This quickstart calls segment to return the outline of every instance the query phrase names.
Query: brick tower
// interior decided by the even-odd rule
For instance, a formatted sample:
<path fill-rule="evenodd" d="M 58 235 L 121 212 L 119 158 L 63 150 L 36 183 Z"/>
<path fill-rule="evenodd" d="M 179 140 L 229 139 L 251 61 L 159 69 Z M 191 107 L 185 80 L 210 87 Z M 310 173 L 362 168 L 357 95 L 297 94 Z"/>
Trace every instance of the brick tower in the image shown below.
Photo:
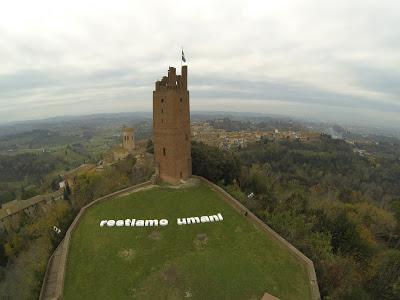
<path fill-rule="evenodd" d="M 155 89 L 153 92 L 153 134 L 155 163 L 159 177 L 163 181 L 172 184 L 178 184 L 183 180 L 187 180 L 191 175 L 192 170 L 191 157 L 190 111 L 189 104 L 189 92 L 187 88 L 187 66 L 182 66 L 181 75 L 176 75 L 176 68 L 170 67 L 168 71 L 168 76 L 164 76 L 162 80 L 155 82 Z"/>

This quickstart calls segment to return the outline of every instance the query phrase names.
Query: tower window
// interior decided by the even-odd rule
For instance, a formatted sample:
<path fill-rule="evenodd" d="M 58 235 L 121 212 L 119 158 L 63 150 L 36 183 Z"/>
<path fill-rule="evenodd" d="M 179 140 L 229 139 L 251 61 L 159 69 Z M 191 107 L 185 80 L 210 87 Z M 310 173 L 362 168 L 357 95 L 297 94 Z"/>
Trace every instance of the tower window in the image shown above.
<path fill-rule="evenodd" d="M 182 98 L 180 98 L 180 102 L 182 103 Z"/>
<path fill-rule="evenodd" d="M 182 177 L 182 170 L 180 173 L 180 177 L 182 180 L 183 175 Z"/>
<path fill-rule="evenodd" d="M 163 113 L 163 109 L 161 109 L 161 113 Z"/>
<path fill-rule="evenodd" d="M 167 149 L 163 148 L 163 155 L 166 156 L 166 150 Z"/>
<path fill-rule="evenodd" d="M 164 103 L 164 99 L 161 99 L 161 103 Z"/>

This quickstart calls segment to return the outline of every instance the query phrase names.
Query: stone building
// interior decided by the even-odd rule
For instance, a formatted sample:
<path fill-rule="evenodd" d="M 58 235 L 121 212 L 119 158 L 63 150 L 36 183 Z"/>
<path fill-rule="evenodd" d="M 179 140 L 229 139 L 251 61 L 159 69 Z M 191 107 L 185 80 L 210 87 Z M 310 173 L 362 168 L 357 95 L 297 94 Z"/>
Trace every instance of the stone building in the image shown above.
<path fill-rule="evenodd" d="M 125 159 L 128 155 L 133 154 L 135 149 L 134 129 L 129 127 L 123 126 L 122 131 L 122 143 L 117 146 L 113 147 L 110 152 L 106 153 L 104 159 L 105 163 L 112 163 L 121 160 Z"/>
<path fill-rule="evenodd" d="M 24 200 L 14 200 L 1 205 L 0 210 L 0 231 L 6 229 L 17 229 L 23 214 L 25 214 L 30 217 L 35 217 L 39 212 L 48 212 L 48 207 L 56 201 L 63 199 L 63 194 L 62 190 L 61 190 L 48 194 L 42 195 L 38 195 L 28 199 Z"/>
<path fill-rule="evenodd" d="M 123 140 L 122 147 L 124 149 L 129 152 L 131 152 L 135 149 L 134 132 L 133 128 L 128 128 L 130 127 L 123 126 L 122 135 Z"/>
<path fill-rule="evenodd" d="M 135 148 L 134 136 L 134 132 L 133 128 L 128 128 L 130 127 L 123 126 L 122 131 L 122 143 L 121 145 L 114 148 L 113 149 L 113 160 L 116 161 L 124 159 L 130 154 L 132 154 Z"/>
<path fill-rule="evenodd" d="M 187 88 L 187 66 L 182 66 L 181 75 L 177 75 L 175 67 L 170 67 L 168 71 L 168 76 L 164 76 L 161 80 L 155 83 L 155 89 L 153 92 L 153 131 L 154 153 L 156 172 L 161 180 L 171 184 L 178 184 L 183 180 L 187 180 L 191 175 L 192 170 L 191 153 L 190 113 L 189 96 L 189 92 Z"/>
<path fill-rule="evenodd" d="M 65 180 L 61 182 L 60 187 L 65 187 L 66 183 L 71 187 L 75 185 L 77 177 L 79 176 L 91 172 L 95 171 L 96 165 L 94 164 L 89 164 L 83 163 L 85 164 L 82 164 L 78 167 L 72 170 L 65 172 L 62 176 Z"/>

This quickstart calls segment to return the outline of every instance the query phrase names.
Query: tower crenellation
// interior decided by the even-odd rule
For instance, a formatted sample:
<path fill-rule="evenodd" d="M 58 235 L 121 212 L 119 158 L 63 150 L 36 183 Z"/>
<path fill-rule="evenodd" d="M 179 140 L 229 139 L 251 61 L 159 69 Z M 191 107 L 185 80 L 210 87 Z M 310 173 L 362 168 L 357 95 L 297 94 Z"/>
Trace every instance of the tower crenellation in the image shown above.
<path fill-rule="evenodd" d="M 155 91 L 163 91 L 169 89 L 176 89 L 187 90 L 187 66 L 182 66 L 182 72 L 181 76 L 176 74 L 176 70 L 174 67 L 170 67 L 168 71 L 168 76 L 163 76 L 163 78 L 155 83 Z"/>

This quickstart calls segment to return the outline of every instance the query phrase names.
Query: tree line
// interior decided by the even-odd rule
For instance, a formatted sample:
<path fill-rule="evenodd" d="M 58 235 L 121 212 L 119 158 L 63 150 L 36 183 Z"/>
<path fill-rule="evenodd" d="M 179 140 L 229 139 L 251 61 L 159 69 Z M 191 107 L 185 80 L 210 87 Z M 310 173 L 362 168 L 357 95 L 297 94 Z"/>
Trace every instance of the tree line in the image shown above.
<path fill-rule="evenodd" d="M 118 190 L 149 180 L 154 172 L 152 160 L 149 156 L 138 163 L 134 157 L 130 156 L 125 159 L 104 168 L 103 172 L 94 172 L 77 176 L 75 185 L 71 187 L 67 186 L 64 192 L 64 200 L 58 201 L 46 209 L 46 212 L 39 212 L 33 217 L 23 214 L 15 227 L 0 231 L 0 295 L 13 299 L 38 299 L 41 287 L 49 257 L 62 239 L 73 220 L 81 208 L 95 199 Z M 61 233 L 56 233 L 53 226 L 61 229 Z M 58 176 L 54 182 L 58 182 Z"/>
<path fill-rule="evenodd" d="M 220 185 L 301 251 L 314 262 L 321 294 L 324 299 L 400 299 L 400 184 L 400 162 L 382 153 L 373 156 L 361 156 L 353 152 L 353 146 L 341 140 L 335 140 L 324 134 L 320 141 L 303 143 L 299 141 L 275 141 L 263 140 L 233 152 L 223 150 L 193 141 L 192 150 L 193 173 L 203 176 Z"/>

